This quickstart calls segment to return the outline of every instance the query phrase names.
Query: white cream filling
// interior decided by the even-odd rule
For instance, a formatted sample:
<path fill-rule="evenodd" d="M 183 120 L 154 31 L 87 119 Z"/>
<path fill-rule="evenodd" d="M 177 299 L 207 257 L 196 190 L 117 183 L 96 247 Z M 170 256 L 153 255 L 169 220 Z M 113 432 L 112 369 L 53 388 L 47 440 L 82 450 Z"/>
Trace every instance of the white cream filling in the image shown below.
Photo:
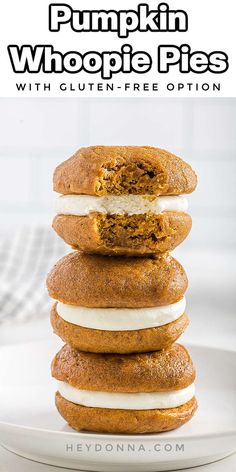
<path fill-rule="evenodd" d="M 183 389 L 166 392 L 142 393 L 119 393 L 95 391 L 91 391 L 78 389 L 62 381 L 59 381 L 58 386 L 58 390 L 62 397 L 69 401 L 79 405 L 90 407 L 105 408 L 117 409 L 140 410 L 174 408 L 183 405 L 193 398 L 195 391 L 194 383 Z"/>
<path fill-rule="evenodd" d="M 75 195 L 62 195 L 56 199 L 55 210 L 57 214 L 70 215 L 84 216 L 94 212 L 113 214 L 126 214 L 130 215 L 139 214 L 150 212 L 157 214 L 161 213 L 164 211 L 171 211 L 186 212 L 188 208 L 188 203 L 186 198 L 181 196 L 161 196 L 139 195 L 127 195 L 117 196 L 113 195 L 105 196 Z"/>
<path fill-rule="evenodd" d="M 64 320 L 70 323 L 87 328 L 108 331 L 121 331 L 134 330 L 157 327 L 167 324 L 176 320 L 185 312 L 186 304 L 186 300 L 184 296 L 180 301 L 169 305 L 149 308 L 90 308 L 64 304 L 58 301 L 57 310 L 59 316 Z"/>

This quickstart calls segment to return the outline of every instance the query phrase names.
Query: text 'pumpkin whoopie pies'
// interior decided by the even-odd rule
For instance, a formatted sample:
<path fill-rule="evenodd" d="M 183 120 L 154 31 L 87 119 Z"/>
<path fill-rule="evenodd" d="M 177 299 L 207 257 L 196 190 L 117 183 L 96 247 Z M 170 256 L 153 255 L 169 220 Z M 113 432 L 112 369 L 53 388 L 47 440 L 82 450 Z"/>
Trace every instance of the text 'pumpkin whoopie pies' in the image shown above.
<path fill-rule="evenodd" d="M 113 433 L 149 433 L 167 431 L 178 427 L 187 422 L 193 415 L 197 407 L 194 391 L 195 370 L 188 352 L 182 345 L 174 344 L 165 350 L 155 352 L 129 355 L 84 353 L 76 350 L 69 346 L 64 346 L 52 361 L 52 374 L 58 381 L 58 390 L 56 394 L 56 405 L 60 413 L 69 424 L 78 431 L 83 430 Z"/>
<path fill-rule="evenodd" d="M 79 149 L 73 156 L 55 169 L 53 180 L 54 190 L 62 195 L 56 201 L 56 216 L 53 222 L 53 227 L 59 236 L 76 250 L 58 261 L 52 269 L 47 278 L 48 293 L 54 301 L 51 311 L 51 323 L 54 331 L 66 344 L 55 357 L 52 363 L 52 375 L 58 382 L 56 405 L 59 412 L 72 428 L 78 431 L 83 430 L 106 433 L 140 434 L 167 431 L 179 427 L 191 419 L 197 408 L 195 393 L 195 370 L 189 354 L 185 347 L 175 343 L 188 326 L 185 295 L 189 283 L 182 265 L 169 253 L 186 238 L 191 228 L 191 218 L 187 211 L 187 200 L 183 195 L 193 192 L 197 183 L 196 175 L 190 166 L 178 157 L 161 149 L 144 146 L 94 146 Z"/>
<path fill-rule="evenodd" d="M 188 318 L 185 312 L 186 301 L 184 295 L 187 288 L 187 277 L 181 264 L 168 254 L 153 259 L 149 258 L 137 258 L 109 257 L 98 255 L 88 255 L 76 251 L 60 259 L 47 277 L 47 285 L 50 296 L 57 301 L 52 308 L 51 315 L 51 322 L 54 330 L 65 342 L 78 349 L 83 351 L 111 353 L 126 353 L 152 351 L 164 348 L 173 343 L 181 335 L 188 325 Z"/>
<path fill-rule="evenodd" d="M 122 146 L 94 146 L 86 148 L 81 148 L 69 159 L 58 166 L 54 173 L 53 182 L 55 191 L 62 194 L 56 201 L 56 216 L 53 222 L 53 227 L 59 236 L 67 243 L 77 249 L 91 253 L 133 255 L 159 254 L 172 250 L 186 238 L 191 228 L 192 221 L 190 216 L 187 212 L 187 200 L 181 195 L 193 192 L 197 183 L 196 175 L 190 166 L 178 157 L 166 151 L 154 147 Z"/>

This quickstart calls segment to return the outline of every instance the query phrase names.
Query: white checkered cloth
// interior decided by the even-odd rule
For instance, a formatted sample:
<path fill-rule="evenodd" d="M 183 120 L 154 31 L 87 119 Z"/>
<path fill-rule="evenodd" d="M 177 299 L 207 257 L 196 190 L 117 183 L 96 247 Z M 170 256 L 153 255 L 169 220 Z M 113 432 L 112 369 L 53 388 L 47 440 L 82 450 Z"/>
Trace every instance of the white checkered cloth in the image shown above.
<path fill-rule="evenodd" d="M 39 318 L 49 314 L 51 302 L 48 296 L 45 283 L 46 276 L 56 261 L 68 251 L 68 247 L 56 235 L 51 228 L 45 227 L 24 227 L 12 233 L 1 236 L 0 241 L 0 323 L 20 321 L 28 319 Z"/>

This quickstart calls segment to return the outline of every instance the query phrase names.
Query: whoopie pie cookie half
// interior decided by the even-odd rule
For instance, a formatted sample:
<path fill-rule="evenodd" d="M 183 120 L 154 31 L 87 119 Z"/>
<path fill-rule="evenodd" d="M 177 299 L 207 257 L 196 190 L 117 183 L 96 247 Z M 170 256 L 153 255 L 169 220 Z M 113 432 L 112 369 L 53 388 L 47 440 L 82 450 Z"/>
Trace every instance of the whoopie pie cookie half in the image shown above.
<path fill-rule="evenodd" d="M 141 308 L 161 306 L 177 302 L 183 297 L 188 285 L 187 276 L 181 264 L 169 254 L 165 254 L 159 257 L 148 258 L 108 257 L 100 255 L 92 255 L 75 251 L 60 259 L 54 266 L 47 277 L 47 286 L 50 297 L 65 304 L 88 307 L 119 308 Z"/>
<path fill-rule="evenodd" d="M 165 150 L 153 147 L 145 146 L 93 146 L 85 148 L 81 148 L 70 158 L 59 165 L 55 170 L 53 179 L 54 191 L 65 195 L 72 194 L 83 194 L 99 196 L 112 194 L 113 195 L 177 195 L 194 192 L 197 182 L 197 177 L 190 165 L 175 155 Z"/>

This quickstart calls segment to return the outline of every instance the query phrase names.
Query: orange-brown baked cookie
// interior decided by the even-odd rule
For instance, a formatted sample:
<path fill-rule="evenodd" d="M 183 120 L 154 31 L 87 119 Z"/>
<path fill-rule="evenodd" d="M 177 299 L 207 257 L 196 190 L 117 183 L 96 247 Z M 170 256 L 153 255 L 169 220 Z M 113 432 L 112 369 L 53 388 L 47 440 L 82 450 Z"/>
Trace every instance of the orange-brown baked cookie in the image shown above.
<path fill-rule="evenodd" d="M 182 242 L 190 232 L 192 223 L 190 215 L 183 212 L 167 211 L 159 214 L 150 213 L 129 215 L 108 214 L 95 212 L 86 216 L 68 215 L 57 215 L 53 221 L 53 227 L 57 234 L 67 243 L 77 249 L 90 253 L 98 253 L 110 255 L 127 255 L 132 256 L 163 253 L 172 250 Z"/>
<path fill-rule="evenodd" d="M 96 391 L 128 393 L 153 392 L 173 391 L 185 388 L 194 382 L 195 378 L 195 370 L 190 356 L 186 348 L 179 344 L 174 344 L 168 348 L 156 352 L 124 355 L 116 354 L 98 354 L 86 352 L 81 352 L 66 344 L 57 354 L 52 363 L 52 375 L 58 380 L 65 382 L 78 389 Z"/>
<path fill-rule="evenodd" d="M 167 431 L 175 429 L 181 426 L 191 419 L 196 411 L 197 407 L 197 402 L 195 397 L 186 403 L 176 408 L 145 410 L 129 410 L 101 408 L 87 407 L 70 402 L 64 398 L 57 391 L 55 400 L 58 411 L 61 415 L 68 423 L 71 427 L 78 431 L 85 430 L 104 433 L 136 434 L 155 433 Z"/>
<path fill-rule="evenodd" d="M 144 146 L 93 146 L 86 148 L 81 148 L 69 159 L 58 166 L 55 170 L 53 180 L 54 186 L 54 190 L 62 194 L 81 194 L 98 195 L 98 196 L 110 194 L 117 195 L 123 194 L 176 195 L 193 192 L 197 183 L 197 178 L 191 166 L 178 157 L 167 151 L 152 147 Z"/>
<path fill-rule="evenodd" d="M 180 426 L 192 417 L 197 407 L 194 391 L 195 370 L 188 352 L 182 345 L 174 344 L 168 348 L 157 352 L 126 355 L 112 354 L 97 354 L 81 352 L 66 345 L 61 349 L 52 362 L 52 374 L 58 381 L 58 391 L 56 395 L 56 404 L 60 413 L 72 427 L 78 430 L 82 429 L 96 431 L 118 433 L 142 433 L 166 431 Z"/>
<path fill-rule="evenodd" d="M 47 287 L 50 296 L 62 303 L 87 307 L 118 307 L 137 308 L 167 305 L 176 302 L 182 298 L 187 288 L 187 277 L 181 264 L 168 254 L 155 258 L 140 258 L 108 257 L 100 255 L 92 255 L 80 253 L 76 251 L 59 260 L 52 269 L 47 278 Z"/>
<path fill-rule="evenodd" d="M 126 354 L 140 352 L 156 351 L 167 347 L 174 343 L 186 329 L 189 323 L 188 317 L 186 313 L 182 314 L 177 320 L 161 326 L 137 330 L 117 331 L 113 331 L 93 329 L 76 325 L 64 320 L 57 314 L 56 303 L 51 309 L 51 322 L 54 332 L 65 342 L 78 350 L 97 353 L 117 353 Z"/>

